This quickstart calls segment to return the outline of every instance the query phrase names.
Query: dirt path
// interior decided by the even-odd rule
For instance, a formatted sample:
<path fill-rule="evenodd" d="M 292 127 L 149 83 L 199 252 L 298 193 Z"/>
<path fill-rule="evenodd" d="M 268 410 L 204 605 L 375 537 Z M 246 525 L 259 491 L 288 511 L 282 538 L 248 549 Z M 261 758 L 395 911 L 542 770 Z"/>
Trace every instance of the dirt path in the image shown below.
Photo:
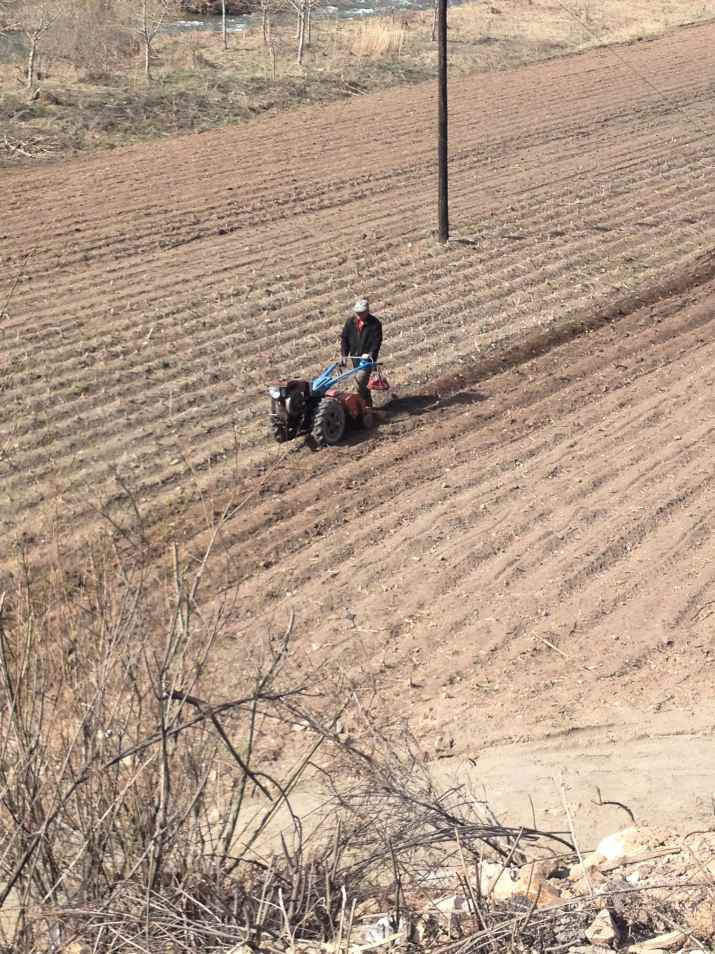
<path fill-rule="evenodd" d="M 434 772 L 446 784 L 465 784 L 479 798 L 485 799 L 500 817 L 535 825 L 544 830 L 569 831 L 569 810 L 579 844 L 584 849 L 594 846 L 603 835 L 628 826 L 633 823 L 658 825 L 683 834 L 712 827 L 715 768 L 712 757 L 715 708 L 708 704 L 704 712 L 700 705 L 693 711 L 654 713 L 645 720 L 635 711 L 625 715 L 624 721 L 598 726 L 578 726 L 527 746 L 516 744 L 498 746 L 483 753 L 476 765 L 439 763 Z"/>
<path fill-rule="evenodd" d="M 459 240 L 442 250 L 427 236 L 433 220 L 432 88 L 400 91 L 217 133 L 4 177 L 0 185 L 0 287 L 7 287 L 31 250 L 3 328 L 0 428 L 0 530 L 37 559 L 76 550 L 103 524 L 98 509 L 127 520 L 129 490 L 142 515 L 142 529 L 160 554 L 173 538 L 197 546 L 214 515 L 256 493 L 221 533 L 221 586 L 239 586 L 216 687 L 228 686 L 253 638 L 297 612 L 295 665 L 356 682 L 360 704 L 347 720 L 347 731 L 361 733 L 365 716 L 393 729 L 408 719 L 428 760 L 444 754 L 479 762 L 491 746 L 528 745 L 588 727 L 633 739 L 652 719 L 694 713 L 693 754 L 710 731 L 715 583 L 713 528 L 715 199 L 711 130 L 715 26 L 680 31 L 660 40 L 460 82 L 453 87 L 452 209 Z M 369 439 L 320 454 L 274 448 L 265 439 L 264 386 L 274 376 L 313 370 L 333 354 L 342 308 L 365 290 L 385 319 L 391 373 L 403 395 L 390 419 Z M 6 545 L 0 568 L 11 572 L 14 552 Z M 368 150 L 354 146 L 363 130 L 370 130 Z"/>
<path fill-rule="evenodd" d="M 428 766 L 432 777 L 443 790 L 459 787 L 491 810 L 504 824 L 519 824 L 571 836 L 571 824 L 581 851 L 589 851 L 605 835 L 635 823 L 662 827 L 684 835 L 695 830 L 708 830 L 712 828 L 715 770 L 713 751 L 714 706 L 709 701 L 692 709 L 651 712 L 645 720 L 642 713 L 624 706 L 619 723 L 570 726 L 529 743 L 502 743 L 481 751 L 476 759 L 459 756 L 437 760 Z M 304 821 L 306 835 L 320 831 L 328 808 L 317 787 L 306 786 L 294 795 L 291 807 Z M 290 835 L 293 827 L 287 810 L 279 814 L 270 832 L 278 844 L 278 832 Z"/>

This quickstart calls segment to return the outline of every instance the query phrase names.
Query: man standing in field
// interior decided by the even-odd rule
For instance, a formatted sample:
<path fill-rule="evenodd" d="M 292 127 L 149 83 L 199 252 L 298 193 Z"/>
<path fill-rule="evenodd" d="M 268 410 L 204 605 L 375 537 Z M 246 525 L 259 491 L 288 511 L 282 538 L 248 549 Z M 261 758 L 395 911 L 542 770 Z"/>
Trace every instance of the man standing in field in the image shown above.
<path fill-rule="evenodd" d="M 346 321 L 341 336 L 341 365 L 345 367 L 348 357 L 352 358 L 353 366 L 356 367 L 361 357 L 371 357 L 373 361 L 377 361 L 382 342 L 382 325 L 379 319 L 370 313 L 368 298 L 360 298 L 355 303 L 353 309 L 354 314 Z M 371 370 L 364 370 L 355 376 L 358 392 L 368 405 L 372 407 L 372 397 L 368 386 Z"/>

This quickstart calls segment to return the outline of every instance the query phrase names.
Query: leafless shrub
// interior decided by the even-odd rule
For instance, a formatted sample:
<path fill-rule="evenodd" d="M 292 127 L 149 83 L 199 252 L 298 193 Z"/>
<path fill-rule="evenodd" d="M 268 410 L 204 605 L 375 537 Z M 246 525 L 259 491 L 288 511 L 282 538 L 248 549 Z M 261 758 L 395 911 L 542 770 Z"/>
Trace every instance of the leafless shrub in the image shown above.
<path fill-rule="evenodd" d="M 151 67 L 154 50 L 155 41 L 166 21 L 173 15 L 178 14 L 180 8 L 178 0 L 115 0 L 116 17 L 125 29 L 131 32 L 137 39 L 143 52 L 144 74 L 147 81 L 151 80 Z"/>
<path fill-rule="evenodd" d="M 137 525 L 116 534 L 116 545 L 92 551 L 83 567 L 59 559 L 51 572 L 38 573 L 19 553 L 14 589 L 0 596 L 0 909 L 7 936 L 1 938 L 17 954 L 83 941 L 95 952 L 225 950 L 243 942 L 254 950 L 283 951 L 298 944 L 330 943 L 338 954 L 348 954 L 362 914 L 379 912 L 399 943 L 443 943 L 446 954 L 543 948 L 582 936 L 594 913 L 594 897 L 572 898 L 543 909 L 525 897 L 501 903 L 480 894 L 481 867 L 487 859 L 501 872 L 541 859 L 573 861 L 574 847 L 562 833 L 505 825 L 465 789 L 438 790 L 406 730 L 398 739 L 369 722 L 359 744 L 346 736 L 339 723 L 348 705 L 367 719 L 345 675 L 310 674 L 310 687 L 298 681 L 289 666 L 293 616 L 282 631 L 233 654 L 233 695 L 215 698 L 213 657 L 232 607 L 231 595 L 217 601 L 203 595 L 222 521 L 218 521 L 205 553 L 182 559 L 177 548 L 162 571 L 150 557 L 135 504 Z M 308 772 L 324 781 L 320 824 L 308 834 L 293 797 Z M 424 915 L 446 882 L 469 901 L 457 924 L 431 923 Z M 275 770 L 267 747 L 294 725 L 301 725 L 299 751 Z M 635 930 L 645 932 L 658 922 L 637 905 L 630 916 Z M 628 912 L 629 889 L 614 888 L 607 901 L 615 910 Z M 277 836 L 275 824 L 279 810 L 290 820 Z M 661 913 L 675 921 L 679 910 L 661 905 Z"/>
<path fill-rule="evenodd" d="M 270 642 L 244 695 L 215 704 L 198 696 L 210 650 L 222 625 L 222 605 L 203 615 L 197 599 L 205 563 L 190 577 L 175 556 L 172 600 L 166 607 L 166 629 L 159 648 L 147 636 L 156 582 L 139 563 L 131 568 L 97 558 L 75 579 L 58 570 L 53 580 L 40 586 L 30 566 L 24 565 L 15 593 L 3 597 L 0 630 L 0 702 L 4 714 L 0 744 L 0 906 L 11 904 L 16 920 L 12 942 L 17 950 L 30 949 L 50 911 L 72 911 L 71 923 L 82 922 L 81 911 L 122 910 L 135 896 L 142 897 L 147 918 L 156 899 L 206 893 L 205 883 L 214 885 L 215 897 L 233 847 L 249 784 L 269 805 L 281 799 L 282 786 L 263 771 L 254 771 L 251 764 L 256 725 L 286 718 L 285 700 L 300 697 L 300 690 L 278 687 L 288 638 Z"/>
<path fill-rule="evenodd" d="M 55 47 L 57 54 L 82 72 L 86 79 L 98 80 L 122 70 L 138 50 L 138 41 L 125 19 L 121 15 L 114 0 L 76 0 L 67 16 L 61 21 L 56 32 Z"/>
<path fill-rule="evenodd" d="M 204 555 L 183 561 L 174 549 L 167 573 L 159 571 L 139 545 L 125 547 L 132 560 L 112 548 L 91 553 L 84 567 L 58 565 L 40 576 L 20 555 L 14 589 L 0 597 L 0 899 L 7 937 L 0 938 L 19 954 L 82 940 L 95 952 L 225 950 L 243 942 L 254 950 L 282 951 L 297 944 L 331 943 L 338 954 L 347 954 L 364 912 L 384 912 L 383 921 L 401 943 L 442 943 L 447 954 L 560 945 L 565 937 L 580 937 L 594 915 L 594 897 L 572 898 L 543 909 L 527 899 L 498 902 L 480 895 L 480 867 L 488 859 L 501 871 L 539 859 L 573 861 L 574 848 L 563 834 L 502 824 L 485 804 L 460 787 L 440 792 L 406 731 L 396 740 L 371 723 L 359 744 L 346 737 L 339 724 L 345 707 L 359 708 L 347 682 L 320 683 L 321 694 L 297 681 L 289 666 L 293 619 L 280 634 L 265 635 L 262 652 L 234 653 L 235 690 L 230 698 L 216 698 L 212 688 L 213 656 L 231 608 L 230 596 L 218 602 L 202 596 L 220 523 Z M 294 806 L 294 795 L 307 773 L 323 780 L 321 823 L 309 834 Z M 428 923 L 424 915 L 445 883 L 468 899 L 458 924 Z M 267 747 L 294 725 L 302 726 L 300 751 L 275 771 Z M 629 889 L 613 889 L 613 910 L 628 912 Z M 641 904 L 631 918 L 636 930 L 647 931 L 658 919 L 643 920 Z M 290 820 L 278 837 L 275 823 L 279 810 Z M 677 920 L 675 905 L 662 915 Z"/>
<path fill-rule="evenodd" d="M 32 90 L 35 83 L 38 56 L 42 45 L 57 27 L 58 23 L 66 16 L 69 9 L 68 0 L 13 0 L 5 3 L 2 18 L 3 31 L 16 31 L 24 35 L 27 45 L 27 56 L 25 70 L 25 84 L 28 90 Z"/>
<path fill-rule="evenodd" d="M 7 940 L 17 952 L 34 950 L 47 934 L 63 943 L 75 937 L 90 941 L 95 951 L 124 951 L 127 944 L 158 951 L 170 938 L 173 950 L 210 949 L 245 940 L 258 947 L 264 938 L 331 940 L 346 931 L 352 902 L 368 897 L 384 899 L 426 862 L 435 846 L 458 836 L 468 854 L 476 843 L 507 854 L 515 836 L 457 793 L 439 797 L 407 746 L 402 758 L 376 733 L 369 751 L 341 739 L 334 728 L 338 714 L 324 704 L 316 708 L 306 689 L 289 678 L 286 665 L 293 621 L 281 636 L 266 637 L 262 654 L 251 665 L 238 661 L 235 698 L 215 700 L 207 688 L 212 652 L 225 623 L 227 602 L 202 602 L 202 586 L 213 543 L 190 572 L 174 550 L 168 585 L 136 547 L 131 561 L 114 550 L 93 553 L 84 568 L 66 569 L 60 560 L 52 573 L 40 575 L 20 557 L 15 589 L 0 599 L 0 906 L 11 926 Z M 333 825 L 329 835 L 306 841 L 301 820 L 291 809 L 292 793 L 322 747 L 333 751 L 326 779 Z M 267 741 L 297 722 L 306 728 L 303 753 L 276 778 L 263 757 Z M 279 856 L 267 861 L 256 851 L 280 808 L 293 819 L 293 837 L 282 839 Z M 355 780 L 347 790 L 336 783 L 336 769 Z M 158 618 L 163 619 L 163 634 L 155 632 Z M 533 835 L 520 832 L 523 844 Z"/>

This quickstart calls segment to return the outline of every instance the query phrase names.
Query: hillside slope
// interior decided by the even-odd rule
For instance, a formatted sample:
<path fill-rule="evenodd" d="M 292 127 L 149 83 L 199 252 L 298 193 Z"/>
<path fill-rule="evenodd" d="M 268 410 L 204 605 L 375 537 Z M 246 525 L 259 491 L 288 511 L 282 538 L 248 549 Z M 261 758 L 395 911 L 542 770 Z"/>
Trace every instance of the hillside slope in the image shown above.
<path fill-rule="evenodd" d="M 159 559 L 172 542 L 199 547 L 216 515 L 250 501 L 222 530 L 217 589 L 239 586 L 215 691 L 228 691 L 250 639 L 296 612 L 297 663 L 348 676 L 367 689 L 363 707 L 386 726 L 408 718 L 429 758 L 444 752 L 476 758 L 483 746 L 536 739 L 582 726 L 647 725 L 653 712 L 698 710 L 698 733 L 711 696 L 714 581 L 713 494 L 715 203 L 711 130 L 715 26 L 680 31 L 660 40 L 466 80 L 452 87 L 452 209 L 456 240 L 444 250 L 433 241 L 433 88 L 402 90 L 252 125 L 2 177 L 0 184 L 2 288 L 20 277 L 3 324 L 0 523 L 6 543 L 0 562 L 7 583 L 20 545 L 31 562 L 82 559 L 81 545 L 107 526 L 102 510 L 121 523 L 138 506 L 147 543 Z M 275 377 L 313 371 L 333 356 L 344 313 L 357 293 L 368 293 L 385 321 L 385 357 L 401 398 L 370 437 L 321 454 L 272 446 L 266 436 L 265 385 Z"/>

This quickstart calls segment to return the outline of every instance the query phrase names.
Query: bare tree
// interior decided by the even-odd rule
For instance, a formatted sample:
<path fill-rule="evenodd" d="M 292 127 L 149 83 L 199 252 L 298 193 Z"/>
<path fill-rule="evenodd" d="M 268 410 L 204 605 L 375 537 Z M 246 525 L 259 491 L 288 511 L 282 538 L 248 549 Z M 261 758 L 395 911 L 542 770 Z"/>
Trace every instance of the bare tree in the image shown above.
<path fill-rule="evenodd" d="M 307 48 L 311 46 L 312 34 L 312 13 L 314 5 L 313 0 L 307 0 L 306 21 L 306 38 L 305 40 Z"/>
<path fill-rule="evenodd" d="M 318 4 L 313 0 L 288 0 L 289 5 L 296 14 L 297 18 L 296 31 L 296 60 L 298 65 L 302 67 L 305 49 L 310 43 L 312 10 Z"/>
<path fill-rule="evenodd" d="M 271 34 L 271 17 L 273 5 L 271 0 L 260 0 L 261 19 L 262 29 L 263 43 L 265 47 L 270 47 L 272 39 Z"/>
<path fill-rule="evenodd" d="M 153 46 L 157 36 L 171 15 L 178 12 L 178 6 L 176 0 L 127 0 L 125 8 L 128 24 L 139 40 L 143 51 L 144 67 L 144 72 L 147 82 L 151 80 L 151 64 L 153 53 Z"/>
<path fill-rule="evenodd" d="M 13 3 L 5 2 L 0 9 L 5 29 L 14 29 L 24 34 L 28 42 L 28 50 L 25 74 L 25 85 L 31 92 L 35 83 L 37 57 L 42 41 L 67 11 L 67 0 L 17 0 Z"/>
<path fill-rule="evenodd" d="M 76 67 L 89 77 L 103 76 L 115 69 L 122 68 L 136 53 L 137 46 L 136 23 L 130 25 L 127 14 L 127 0 L 64 0 L 66 11 L 52 33 L 51 43 L 46 44 L 52 54 Z"/>
<path fill-rule="evenodd" d="M 308 0 L 297 0 L 296 4 L 298 16 L 297 43 L 297 64 L 302 65 L 304 53 L 306 36 L 306 22 L 308 6 Z"/>

